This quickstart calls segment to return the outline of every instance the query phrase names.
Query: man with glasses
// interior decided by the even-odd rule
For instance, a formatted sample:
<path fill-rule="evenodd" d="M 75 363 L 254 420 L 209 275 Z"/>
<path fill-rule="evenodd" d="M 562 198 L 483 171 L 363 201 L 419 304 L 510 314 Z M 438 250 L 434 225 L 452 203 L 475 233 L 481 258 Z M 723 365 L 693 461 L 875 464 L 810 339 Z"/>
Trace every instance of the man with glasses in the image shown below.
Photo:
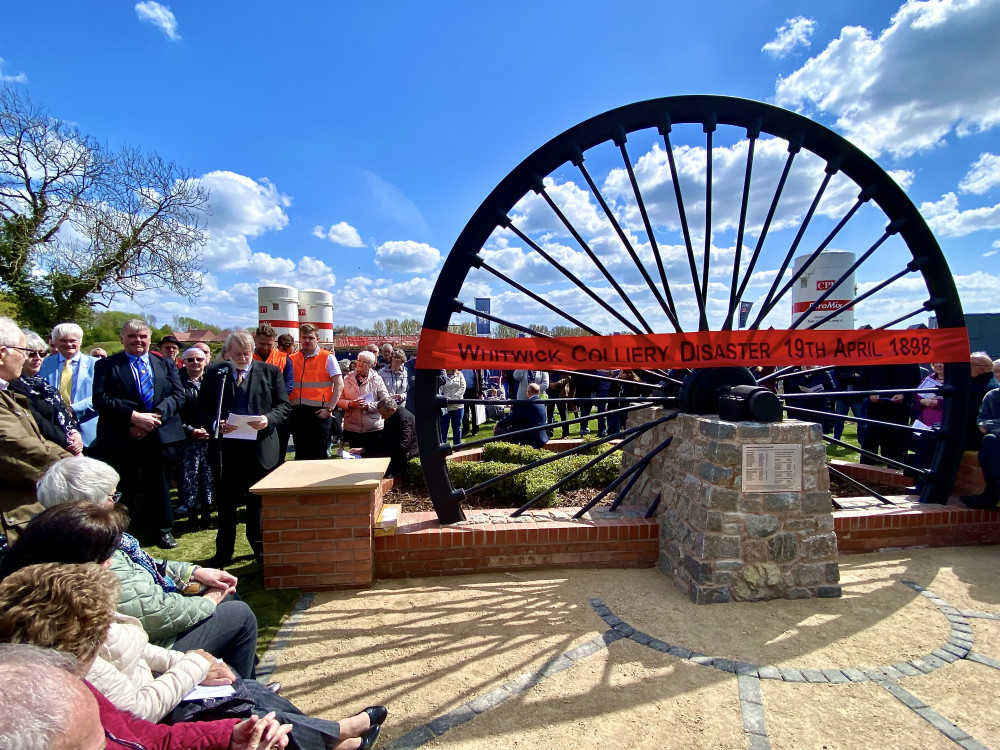
<path fill-rule="evenodd" d="M 95 358 L 84 354 L 80 350 L 83 334 L 81 327 L 74 323 L 61 323 L 53 328 L 49 341 L 56 347 L 57 353 L 44 359 L 37 375 L 61 392 L 63 399 L 76 416 L 85 451 L 89 453 L 97 434 L 98 414 L 93 405 L 93 389 Z"/>
<path fill-rule="evenodd" d="M 49 467 L 59 459 L 69 457 L 70 453 L 43 437 L 31 415 L 26 400 L 8 390 L 9 383 L 20 376 L 28 353 L 34 351 L 27 347 L 26 337 L 13 320 L 6 317 L 0 317 L 0 488 L 0 531 L 11 543 L 17 538 L 18 532 L 37 513 L 44 509 L 35 498 L 35 485 Z"/>

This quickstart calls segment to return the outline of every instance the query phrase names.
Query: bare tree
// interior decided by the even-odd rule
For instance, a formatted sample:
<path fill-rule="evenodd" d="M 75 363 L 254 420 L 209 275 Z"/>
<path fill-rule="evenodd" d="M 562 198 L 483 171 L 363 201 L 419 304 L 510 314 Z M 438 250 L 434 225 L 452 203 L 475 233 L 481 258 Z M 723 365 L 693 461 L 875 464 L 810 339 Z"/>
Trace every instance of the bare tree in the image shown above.
<path fill-rule="evenodd" d="M 166 287 L 192 298 L 201 290 L 201 252 L 206 239 L 204 223 L 208 207 L 208 192 L 191 175 L 157 156 L 128 146 L 115 153 L 71 126 L 52 117 L 14 87 L 0 88 L 0 288 L 13 292 L 22 321 L 44 331 L 57 322 L 85 317 L 92 305 L 106 305 L 119 294 L 131 298 L 145 290 Z"/>

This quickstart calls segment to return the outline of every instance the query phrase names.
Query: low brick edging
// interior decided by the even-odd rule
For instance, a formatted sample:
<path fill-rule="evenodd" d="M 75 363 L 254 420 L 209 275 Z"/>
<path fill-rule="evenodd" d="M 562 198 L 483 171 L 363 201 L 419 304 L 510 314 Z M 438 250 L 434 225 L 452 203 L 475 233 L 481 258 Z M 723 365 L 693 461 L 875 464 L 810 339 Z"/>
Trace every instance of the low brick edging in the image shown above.
<path fill-rule="evenodd" d="M 403 513 L 394 536 L 375 537 L 375 578 L 399 578 L 462 574 L 486 571 L 505 571 L 560 567 L 652 567 L 657 560 L 659 524 L 655 521 L 639 518 L 624 518 L 581 520 L 557 520 L 548 515 L 536 517 L 529 516 L 508 522 L 456 524 L 444 527 L 439 524 L 434 513 Z M 490 512 L 510 514 L 510 510 Z"/>

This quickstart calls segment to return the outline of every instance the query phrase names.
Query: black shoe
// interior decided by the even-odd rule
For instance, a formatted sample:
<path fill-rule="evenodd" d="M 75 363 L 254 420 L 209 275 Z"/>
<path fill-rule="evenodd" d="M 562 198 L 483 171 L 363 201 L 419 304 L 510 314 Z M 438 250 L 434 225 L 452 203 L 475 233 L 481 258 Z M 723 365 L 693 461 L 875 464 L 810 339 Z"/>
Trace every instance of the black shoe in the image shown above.
<path fill-rule="evenodd" d="M 221 570 L 232 564 L 232 558 L 213 557 L 205 563 L 205 567 L 213 568 Z"/>
<path fill-rule="evenodd" d="M 268 682 L 265 686 L 267 690 L 277 695 L 281 693 L 281 684 L 276 681 L 271 681 L 273 682 Z"/>
<path fill-rule="evenodd" d="M 172 549 L 177 547 L 178 543 L 170 531 L 161 533 L 157 542 L 157 546 L 164 549 Z"/>
<path fill-rule="evenodd" d="M 961 501 L 965 506 L 971 509 L 990 510 L 998 510 L 998 498 L 981 494 L 977 495 L 961 496 Z"/>
<path fill-rule="evenodd" d="M 388 712 L 387 708 L 383 706 L 372 706 L 364 709 L 364 713 L 368 715 L 370 722 L 372 726 L 380 725 L 386 721 Z"/>
<path fill-rule="evenodd" d="M 359 746 L 359 750 L 367 750 L 375 745 L 380 732 L 381 725 L 377 724 L 373 726 L 361 736 L 361 743 Z"/>

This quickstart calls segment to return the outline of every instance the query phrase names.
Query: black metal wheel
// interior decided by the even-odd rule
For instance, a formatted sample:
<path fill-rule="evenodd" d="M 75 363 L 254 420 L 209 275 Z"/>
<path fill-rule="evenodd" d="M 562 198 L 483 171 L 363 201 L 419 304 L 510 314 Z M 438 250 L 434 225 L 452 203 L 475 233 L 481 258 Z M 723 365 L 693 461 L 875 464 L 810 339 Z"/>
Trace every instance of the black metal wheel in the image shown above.
<path fill-rule="evenodd" d="M 752 303 L 745 328 L 807 329 L 824 326 L 850 308 L 857 323 L 880 329 L 905 330 L 919 315 L 933 315 L 941 328 L 964 328 L 964 317 L 948 265 L 931 231 L 899 185 L 876 163 L 838 134 L 800 115 L 755 101 L 715 96 L 678 96 L 639 102 L 601 114 L 560 134 L 525 159 L 490 193 L 471 218 L 446 259 L 427 308 L 424 330 L 448 331 L 456 323 L 475 321 L 474 296 L 493 297 L 492 322 L 529 335 L 548 337 L 561 326 L 595 335 L 735 330 L 741 326 L 741 303 Z M 932 435 L 928 470 L 826 437 L 868 459 L 908 472 L 921 488 L 921 502 L 945 502 L 961 458 L 969 364 L 948 363 L 937 395 L 945 397 L 941 428 Z M 486 487 L 454 489 L 445 462 L 452 449 L 440 439 L 437 370 L 419 369 L 416 382 L 418 438 L 422 468 L 441 523 L 462 521 L 461 499 Z M 713 407 L 691 393 L 720 385 L 777 384 L 794 376 L 792 367 L 761 375 L 744 368 L 724 368 L 735 372 L 683 377 L 678 373 L 647 371 L 630 409 L 656 403 L 673 407 L 705 413 Z M 912 427 L 804 407 L 798 395 L 781 394 L 788 416 L 811 421 L 846 422 L 897 433 L 901 442 L 911 439 Z M 792 307 L 796 289 L 836 250 L 854 253 L 819 294 Z M 624 443 L 652 426 L 647 423 L 609 437 L 606 448 Z M 623 496 L 639 474 L 621 476 L 610 489 Z M 884 389 L 861 389 L 848 394 L 855 400 L 888 393 Z M 918 391 L 906 388 L 906 400 Z"/>

